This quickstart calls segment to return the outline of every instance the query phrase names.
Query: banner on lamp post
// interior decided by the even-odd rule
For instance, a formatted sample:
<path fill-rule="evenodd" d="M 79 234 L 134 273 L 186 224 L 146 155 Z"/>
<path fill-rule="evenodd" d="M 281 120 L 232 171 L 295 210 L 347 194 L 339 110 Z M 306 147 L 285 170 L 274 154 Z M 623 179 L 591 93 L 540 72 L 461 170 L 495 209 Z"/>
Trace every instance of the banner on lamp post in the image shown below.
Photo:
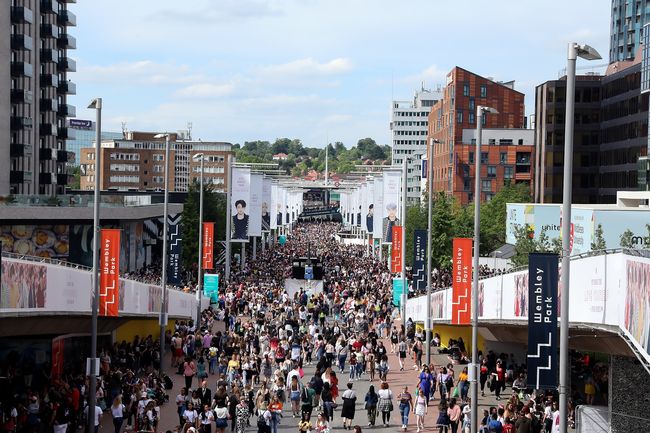
<path fill-rule="evenodd" d="M 203 222 L 203 239 L 202 266 L 204 270 L 213 269 L 214 235 L 214 222 Z"/>
<path fill-rule="evenodd" d="M 404 290 L 403 283 L 401 278 L 394 278 L 393 281 L 393 289 L 392 293 L 393 297 L 393 305 L 399 307 L 401 307 L 402 297 Z"/>
<path fill-rule="evenodd" d="M 217 274 L 204 274 L 204 295 L 210 298 L 210 303 L 214 304 L 218 303 L 218 297 L 219 275 Z"/>
<path fill-rule="evenodd" d="M 100 276 L 99 299 L 99 316 L 118 317 L 119 295 L 119 272 L 120 250 L 120 229 L 101 229 L 100 234 L 101 245 L 100 250 Z"/>
<path fill-rule="evenodd" d="M 168 256 L 169 260 L 167 283 L 173 285 L 180 285 L 182 282 L 180 264 L 180 260 L 182 247 L 181 242 L 182 242 L 181 225 L 180 227 L 181 214 L 173 215 L 168 216 L 169 238 L 169 252 Z"/>
<path fill-rule="evenodd" d="M 393 226 L 392 229 L 391 259 L 391 273 L 398 273 L 402 272 L 402 256 L 403 252 L 402 243 L 402 226 Z"/>
<path fill-rule="evenodd" d="M 472 239 L 466 238 L 453 238 L 452 303 L 452 313 L 451 324 L 467 325 L 471 323 L 471 293 L 472 271 Z"/>
<path fill-rule="evenodd" d="M 556 373 L 558 369 L 557 354 L 558 350 L 557 329 L 558 259 L 558 255 L 550 253 L 530 253 L 529 258 L 528 287 L 529 303 L 528 320 L 527 386 L 534 389 L 555 389 L 557 385 Z"/>
<path fill-rule="evenodd" d="M 426 288 L 427 280 L 427 272 L 426 268 L 427 260 L 427 230 L 416 229 L 414 233 L 414 247 L 413 270 L 412 276 L 414 289 L 417 291 L 421 291 Z"/>

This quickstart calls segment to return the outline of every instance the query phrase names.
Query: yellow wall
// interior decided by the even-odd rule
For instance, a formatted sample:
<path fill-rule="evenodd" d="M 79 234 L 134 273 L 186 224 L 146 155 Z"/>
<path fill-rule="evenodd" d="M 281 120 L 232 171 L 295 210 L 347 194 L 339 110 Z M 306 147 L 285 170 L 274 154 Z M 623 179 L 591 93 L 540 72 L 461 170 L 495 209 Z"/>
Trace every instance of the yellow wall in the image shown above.
<path fill-rule="evenodd" d="M 462 337 L 467 351 L 471 351 L 472 341 L 472 327 L 468 325 L 463 326 L 434 324 L 433 329 L 433 333 L 438 333 L 440 336 L 441 344 L 446 347 L 450 338 L 459 339 L 457 338 Z M 485 354 L 485 343 L 484 339 L 479 332 L 478 339 L 478 344 L 479 350 L 482 350 Z"/>
<path fill-rule="evenodd" d="M 160 328 L 158 319 L 149 319 L 147 320 L 135 319 L 129 321 L 117 328 L 115 332 L 117 342 L 125 341 L 129 342 L 133 341 L 134 337 L 138 334 L 141 338 L 145 338 L 150 334 L 153 336 L 154 340 L 158 338 L 160 333 Z M 173 332 L 174 328 L 175 320 L 169 320 L 168 323 L 167 329 Z"/>

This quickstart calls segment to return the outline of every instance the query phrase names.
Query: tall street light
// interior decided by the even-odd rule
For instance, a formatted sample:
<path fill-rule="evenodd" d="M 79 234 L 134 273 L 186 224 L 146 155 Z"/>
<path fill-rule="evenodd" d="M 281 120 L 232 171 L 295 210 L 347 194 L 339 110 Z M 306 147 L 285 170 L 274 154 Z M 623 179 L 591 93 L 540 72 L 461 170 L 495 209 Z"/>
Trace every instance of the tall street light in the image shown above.
<path fill-rule="evenodd" d="M 481 179 L 480 175 L 481 157 L 482 125 L 484 114 L 490 113 L 494 114 L 498 114 L 497 110 L 493 108 L 484 106 L 477 106 L 477 113 L 476 117 L 477 125 L 477 133 L 475 159 L 474 220 L 474 241 L 472 303 L 471 309 L 472 313 L 472 363 L 471 386 L 471 428 L 474 433 L 478 432 L 478 342 L 478 290 L 479 268 L 480 226 Z"/>
<path fill-rule="evenodd" d="M 426 332 L 426 352 L 427 364 L 431 365 L 431 335 L 432 329 L 431 306 L 432 279 L 431 275 L 432 271 L 432 206 L 433 195 L 432 193 L 433 185 L 433 158 L 434 144 L 440 144 L 440 141 L 436 139 L 432 139 L 430 145 L 430 149 L 427 160 L 428 206 L 427 254 L 427 312 L 426 321 L 427 319 L 425 334 Z"/>
<path fill-rule="evenodd" d="M 90 357 L 87 365 L 89 382 L 88 432 L 94 431 L 94 425 L 96 401 L 96 392 L 97 376 L 99 373 L 99 361 L 97 357 L 97 335 L 99 300 L 99 268 L 100 256 L 99 252 L 100 236 L 100 223 L 99 219 L 100 205 L 101 145 L 101 120 L 102 98 L 94 98 L 88 106 L 88 108 L 96 110 L 95 167 L 93 226 L 93 257 L 92 280 L 93 291 L 91 311 L 92 316 L 91 321 L 91 348 Z"/>
<path fill-rule="evenodd" d="M 197 326 L 200 322 L 201 312 L 201 295 L 203 287 L 203 280 L 202 276 L 203 266 L 203 256 L 202 252 L 203 246 L 203 241 L 202 237 L 203 233 L 203 193 L 204 159 L 205 161 L 204 153 L 198 153 L 193 156 L 194 161 L 200 160 L 200 193 L 199 225 L 198 258 L 199 256 L 198 265 L 198 271 L 197 276 L 198 284 L 196 293 L 197 307 Z"/>
<path fill-rule="evenodd" d="M 165 347 L 165 329 L 168 321 L 167 314 L 167 256 L 168 252 L 167 248 L 168 234 L 168 203 L 170 156 L 170 133 L 163 133 L 154 135 L 155 139 L 165 138 L 165 166 L 164 189 L 163 230 L 162 265 L 162 299 L 160 315 L 160 364 L 162 370 Z"/>
<path fill-rule="evenodd" d="M 581 45 L 573 42 L 568 44 L 565 127 L 563 187 L 562 218 L 562 259 L 561 274 L 562 294 L 561 298 L 560 347 L 559 401 L 560 417 L 560 433 L 566 433 L 568 413 L 567 406 L 567 395 L 569 360 L 569 311 L 570 241 L 571 208 L 572 196 L 573 148 L 574 120 L 575 90 L 576 62 L 578 56 L 587 60 L 601 59 L 600 54 L 593 48 L 587 45 Z"/>

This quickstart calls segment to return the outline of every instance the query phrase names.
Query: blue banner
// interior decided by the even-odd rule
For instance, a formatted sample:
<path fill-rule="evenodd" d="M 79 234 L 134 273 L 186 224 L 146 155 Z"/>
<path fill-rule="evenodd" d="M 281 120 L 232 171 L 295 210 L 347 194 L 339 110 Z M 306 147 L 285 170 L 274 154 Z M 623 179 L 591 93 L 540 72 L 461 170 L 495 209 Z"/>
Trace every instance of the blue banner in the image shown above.
<path fill-rule="evenodd" d="M 393 280 L 393 305 L 396 306 L 400 307 L 401 305 L 402 296 L 404 292 L 403 288 L 402 279 L 400 278 L 396 278 L 394 279 Z"/>
<path fill-rule="evenodd" d="M 181 218 L 181 214 L 168 216 L 169 247 L 168 260 L 168 271 L 167 284 L 180 285 L 182 284 L 180 258 L 181 260 L 182 240 L 181 227 L 180 222 Z"/>
<path fill-rule="evenodd" d="M 416 291 L 422 291 L 426 289 L 427 281 L 427 273 L 426 269 L 427 261 L 427 230 L 422 230 L 416 229 L 414 233 L 414 247 L 413 270 L 413 286 Z"/>
<path fill-rule="evenodd" d="M 219 274 L 204 274 L 204 280 L 203 284 L 204 290 L 204 295 L 210 298 L 210 303 L 214 304 L 218 303 L 218 298 Z"/>
<path fill-rule="evenodd" d="M 546 253 L 530 253 L 529 258 L 528 293 L 529 297 L 528 308 L 528 323 L 527 386 L 533 389 L 555 389 L 558 383 L 557 378 L 558 365 L 557 316 L 558 280 L 558 255 Z"/>

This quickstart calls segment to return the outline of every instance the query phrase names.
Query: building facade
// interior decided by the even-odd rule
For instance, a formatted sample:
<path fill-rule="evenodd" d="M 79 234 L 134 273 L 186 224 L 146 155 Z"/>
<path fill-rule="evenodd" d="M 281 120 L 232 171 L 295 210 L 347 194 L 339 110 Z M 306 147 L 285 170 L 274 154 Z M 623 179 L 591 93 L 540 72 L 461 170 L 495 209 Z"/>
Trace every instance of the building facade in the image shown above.
<path fill-rule="evenodd" d="M 640 44 L 644 37 L 644 26 L 650 22 L 650 2 L 647 0 L 612 0 L 611 12 L 610 41 L 609 59 L 610 63 L 626 60 L 634 59 Z"/>
<path fill-rule="evenodd" d="M 548 81 L 536 87 L 535 98 L 535 175 L 534 202 L 539 203 L 562 203 L 563 185 L 565 113 L 566 99 L 566 78 L 558 80 Z M 572 197 L 572 202 L 584 204 L 600 202 L 599 195 L 600 180 L 597 169 L 600 165 L 601 75 L 583 75 L 576 77 L 573 171 L 574 175 Z"/>
<path fill-rule="evenodd" d="M 152 138 L 156 134 L 128 133 L 130 139 L 103 140 L 101 144 L 101 166 L 100 189 L 105 190 L 155 191 L 164 189 L 165 173 L 165 141 Z M 204 183 L 213 183 L 216 192 L 227 191 L 226 169 L 231 152 L 231 144 L 223 142 L 209 142 L 180 140 L 174 135 L 170 140 L 170 161 L 173 167 L 169 177 L 169 191 L 188 191 L 190 183 L 200 177 L 200 162 L 193 161 L 192 155 L 200 152 L 205 154 L 204 169 Z M 83 190 L 94 190 L 96 170 L 94 147 L 81 148 L 81 167 L 80 186 Z"/>
<path fill-rule="evenodd" d="M 422 175 L 421 171 L 422 159 L 426 152 L 428 125 L 428 116 L 434 104 L 442 98 L 442 92 L 422 89 L 415 94 L 413 101 L 392 101 L 390 129 L 391 129 L 392 164 L 401 166 L 403 159 L 407 157 L 407 201 L 409 205 L 419 203 L 421 195 L 421 185 Z"/>
<path fill-rule="evenodd" d="M 447 76 L 442 98 L 432 108 L 428 118 L 428 139 L 438 141 L 426 149 L 428 161 L 432 162 L 433 178 L 433 191 L 441 191 L 454 196 L 464 205 L 474 196 L 464 188 L 468 181 L 467 171 L 464 167 L 469 165 L 469 144 L 463 142 L 463 130 L 475 130 L 477 126 L 476 107 L 480 105 L 495 108 L 500 114 L 490 114 L 482 118 L 482 126 L 486 129 L 521 129 L 525 128 L 524 105 L 524 94 L 514 90 L 514 82 L 497 82 L 492 79 L 483 77 L 456 66 Z M 482 200 L 488 200 L 503 187 L 495 183 L 490 191 L 482 191 Z M 499 160 L 501 152 L 493 151 L 496 156 L 494 161 Z M 482 144 L 486 144 L 488 138 L 484 135 Z M 524 144 L 531 145 L 532 141 Z"/>
<path fill-rule="evenodd" d="M 0 14 L 0 58 L 6 59 L 0 65 L 0 81 L 6 84 L 0 91 L 0 196 L 12 194 L 41 195 L 54 195 L 65 192 L 65 188 L 69 181 L 67 166 L 70 156 L 66 150 L 66 141 L 72 137 L 72 133 L 65 123 L 66 117 L 75 115 L 75 108 L 67 103 L 67 95 L 75 94 L 75 85 L 68 80 L 68 74 L 75 71 L 76 63 L 68 57 L 69 50 L 76 48 L 76 39 L 69 34 L 69 29 L 76 25 L 76 16 L 67 9 L 74 0 L 13 0 L 1 2 Z"/>
<path fill-rule="evenodd" d="M 69 162 L 73 165 L 80 165 L 81 148 L 93 147 L 96 136 L 96 126 L 95 121 L 78 119 L 68 119 L 65 124 L 69 129 L 74 130 L 74 137 L 66 142 L 68 152 L 74 153 L 74 161 Z M 101 131 L 101 140 L 107 140 L 123 138 L 123 133 L 119 132 Z"/>

